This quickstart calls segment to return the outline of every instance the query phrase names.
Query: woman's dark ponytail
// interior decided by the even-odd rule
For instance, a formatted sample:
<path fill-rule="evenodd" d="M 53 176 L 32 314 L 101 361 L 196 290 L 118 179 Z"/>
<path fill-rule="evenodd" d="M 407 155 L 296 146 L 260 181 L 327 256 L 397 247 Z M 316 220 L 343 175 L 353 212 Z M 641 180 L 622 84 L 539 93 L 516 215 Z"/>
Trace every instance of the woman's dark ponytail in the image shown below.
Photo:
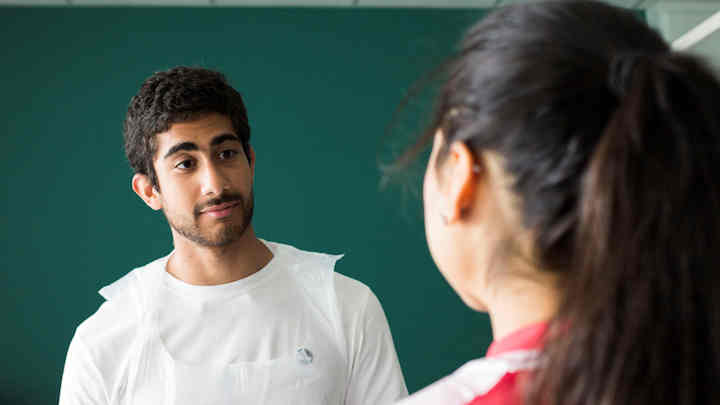
<path fill-rule="evenodd" d="M 627 53 L 612 56 L 608 71 L 608 88 L 618 99 L 617 107 L 591 155 L 581 184 L 573 264 L 564 281 L 565 298 L 553 327 L 545 355 L 545 365 L 539 373 L 527 403 L 569 404 L 708 404 L 720 402 L 720 290 L 720 86 L 710 70 L 693 57 L 672 53 L 650 54 Z"/>

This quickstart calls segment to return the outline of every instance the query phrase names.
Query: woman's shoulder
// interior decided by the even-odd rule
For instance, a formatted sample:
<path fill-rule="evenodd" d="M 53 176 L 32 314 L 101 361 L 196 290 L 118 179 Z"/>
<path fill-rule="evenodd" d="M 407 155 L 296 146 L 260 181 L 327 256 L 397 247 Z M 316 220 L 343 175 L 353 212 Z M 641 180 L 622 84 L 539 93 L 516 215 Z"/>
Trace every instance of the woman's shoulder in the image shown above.
<path fill-rule="evenodd" d="M 517 393 L 517 384 L 532 367 L 538 352 L 529 350 L 509 352 L 502 355 L 487 357 L 470 361 L 450 375 L 443 378 L 398 403 L 398 405 L 423 405 L 427 404 L 450 405 L 519 404 L 520 397 Z"/>
<path fill-rule="evenodd" d="M 465 405 L 522 405 L 523 401 L 522 388 L 529 375 L 529 371 L 525 370 L 505 374 L 488 392 L 477 396 Z"/>

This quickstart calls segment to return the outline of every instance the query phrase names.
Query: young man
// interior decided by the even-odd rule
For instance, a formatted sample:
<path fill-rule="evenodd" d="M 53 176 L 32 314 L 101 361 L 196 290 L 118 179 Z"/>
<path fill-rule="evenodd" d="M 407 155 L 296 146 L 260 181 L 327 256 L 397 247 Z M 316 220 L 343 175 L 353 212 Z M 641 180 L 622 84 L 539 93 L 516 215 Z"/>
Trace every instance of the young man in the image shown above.
<path fill-rule="evenodd" d="M 67 354 L 60 396 L 60 405 L 170 404 L 357 405 L 391 403 L 407 394 L 386 318 L 376 297 L 361 283 L 333 272 L 337 256 L 302 251 L 289 246 L 257 239 L 252 224 L 255 154 L 249 143 L 250 129 L 241 95 L 228 85 L 223 75 L 206 69 L 179 67 L 148 77 L 130 103 L 124 128 L 126 154 L 135 172 L 131 187 L 150 208 L 164 212 L 172 232 L 174 249 L 170 254 L 133 271 L 99 291 L 107 301 L 77 329 Z"/>

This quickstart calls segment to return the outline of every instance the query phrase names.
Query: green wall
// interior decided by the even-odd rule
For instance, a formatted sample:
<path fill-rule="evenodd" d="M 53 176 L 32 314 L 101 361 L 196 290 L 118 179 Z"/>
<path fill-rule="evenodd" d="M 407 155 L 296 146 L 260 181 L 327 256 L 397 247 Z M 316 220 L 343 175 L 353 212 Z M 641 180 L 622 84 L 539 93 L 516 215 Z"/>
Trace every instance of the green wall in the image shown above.
<path fill-rule="evenodd" d="M 50 404 L 56 402 L 67 346 L 77 325 L 96 310 L 102 299 L 96 291 L 132 269 L 170 251 L 172 242 L 163 216 L 148 209 L 130 190 L 130 171 L 122 150 L 121 129 L 127 102 L 150 73 L 180 64 L 199 65 L 223 71 L 246 98 L 257 156 L 255 229 L 262 238 L 290 243 L 305 249 L 347 254 L 336 270 L 367 283 L 380 298 L 389 319 L 409 389 L 413 391 L 452 371 L 467 360 L 482 356 L 491 338 L 487 317 L 467 309 L 436 270 L 425 245 L 420 200 L 401 193 L 398 187 L 380 191 L 378 159 L 386 142 L 384 130 L 411 84 L 446 58 L 462 32 L 484 11 L 462 10 L 181 8 L 0 8 L 0 79 L 3 134 L 1 167 L 5 192 L 1 204 L 3 270 L 0 275 L 3 332 L 0 341 L 5 358 L 0 367 L 0 403 Z M 412 123 L 401 125 L 401 132 L 414 130 Z M 413 178 L 411 188 L 417 191 L 420 178 Z"/>

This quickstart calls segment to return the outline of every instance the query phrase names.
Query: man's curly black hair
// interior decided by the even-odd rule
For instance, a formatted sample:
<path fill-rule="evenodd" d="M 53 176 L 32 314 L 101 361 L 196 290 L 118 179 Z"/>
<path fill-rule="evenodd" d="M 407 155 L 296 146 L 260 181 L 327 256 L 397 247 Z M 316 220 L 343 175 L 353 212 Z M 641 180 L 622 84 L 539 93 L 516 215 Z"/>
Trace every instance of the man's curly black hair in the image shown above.
<path fill-rule="evenodd" d="M 154 74 L 145 80 L 137 93 L 131 100 L 129 104 L 123 130 L 126 156 L 135 173 L 147 175 L 156 189 L 160 190 L 153 163 L 157 147 L 155 135 L 166 131 L 175 123 L 190 121 L 211 113 L 218 113 L 228 117 L 241 141 L 245 154 L 249 158 L 249 148 L 250 130 L 246 109 L 241 96 L 235 89 L 231 87 L 223 74 L 209 69 L 180 66 Z"/>

